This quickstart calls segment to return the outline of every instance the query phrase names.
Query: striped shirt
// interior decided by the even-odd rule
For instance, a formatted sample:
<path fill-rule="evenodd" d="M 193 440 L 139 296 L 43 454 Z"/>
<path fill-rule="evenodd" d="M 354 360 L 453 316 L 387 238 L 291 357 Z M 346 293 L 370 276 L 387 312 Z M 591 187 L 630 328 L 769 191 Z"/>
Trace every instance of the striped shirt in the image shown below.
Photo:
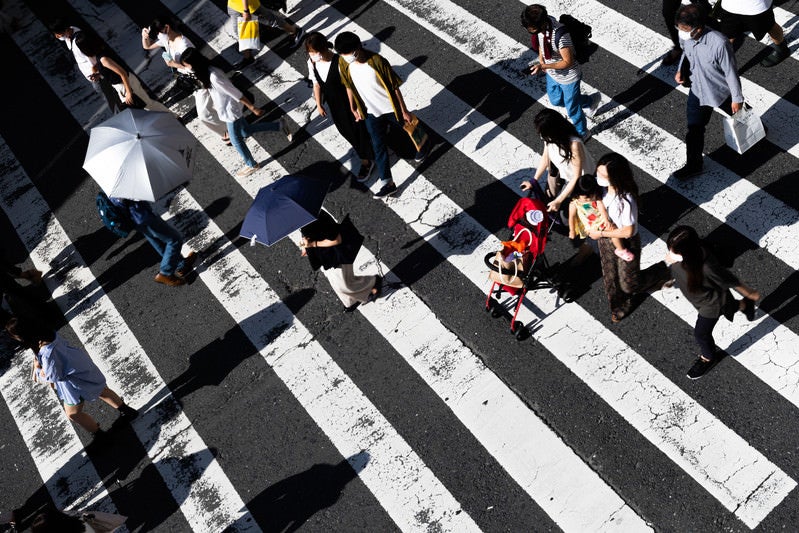
<path fill-rule="evenodd" d="M 581 71 L 575 57 L 573 65 L 565 69 L 549 69 L 545 70 L 546 74 L 559 84 L 566 85 L 576 82 L 581 79 Z M 563 31 L 558 42 L 552 42 L 552 54 L 550 59 L 546 60 L 541 52 L 542 61 L 547 64 L 555 63 L 563 59 L 560 50 L 564 48 L 571 47 L 574 55 L 575 54 L 572 39 L 568 31 Z M 549 17 L 553 24 L 552 34 L 554 40 L 557 29 L 562 26 L 555 18 Z M 539 46 L 539 50 L 544 50 L 544 32 L 538 33 Z"/>

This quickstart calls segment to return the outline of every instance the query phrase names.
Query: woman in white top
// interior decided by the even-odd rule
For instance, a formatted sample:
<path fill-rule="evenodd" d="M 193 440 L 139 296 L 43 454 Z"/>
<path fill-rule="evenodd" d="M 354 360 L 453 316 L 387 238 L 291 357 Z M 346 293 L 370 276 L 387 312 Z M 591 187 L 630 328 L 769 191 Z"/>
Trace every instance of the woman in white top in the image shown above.
<path fill-rule="evenodd" d="M 598 185 L 607 188 L 603 201 L 613 228 L 609 230 L 591 230 L 588 235 L 598 242 L 604 284 L 611 311 L 611 319 L 615 324 L 628 315 L 632 307 L 632 299 L 638 287 L 639 280 L 641 245 L 638 229 L 638 188 L 635 182 L 630 164 L 624 157 L 616 153 L 609 153 L 598 159 L 596 167 L 596 178 Z M 611 238 L 619 238 L 624 240 L 625 246 L 635 257 L 628 262 L 617 256 Z"/>
<path fill-rule="evenodd" d="M 213 105 L 221 120 L 225 121 L 231 143 L 245 161 L 245 166 L 236 173 L 236 177 L 245 177 L 259 169 L 260 165 L 256 162 L 246 144 L 245 139 L 254 133 L 264 131 L 283 131 L 291 142 L 292 135 L 284 116 L 277 122 L 250 123 L 244 118 L 243 110 L 245 106 L 257 117 L 264 115 L 264 111 L 256 106 L 237 88 L 233 84 L 220 69 L 211 66 L 209 61 L 196 48 L 188 48 L 183 52 L 181 59 L 184 67 L 190 69 L 204 87 L 210 90 Z"/>
<path fill-rule="evenodd" d="M 151 98 L 141 85 L 139 80 L 134 74 L 129 72 L 107 55 L 107 51 L 100 40 L 84 32 L 79 32 L 75 38 L 75 44 L 83 54 L 93 59 L 98 73 L 108 80 L 117 92 L 122 103 L 129 107 L 142 108 L 152 111 L 170 112 L 163 104 Z"/>
<path fill-rule="evenodd" d="M 586 149 L 583 141 L 572 124 L 556 110 L 546 109 L 537 114 L 534 121 L 537 132 L 544 142 L 544 147 L 539 164 L 533 179 L 536 183 L 545 171 L 549 170 L 547 192 L 551 199 L 547 205 L 548 211 L 555 212 L 559 210 L 561 206 L 571 195 L 578 179 L 584 174 L 594 174 L 596 167 L 594 159 Z M 528 181 L 524 181 L 521 185 L 522 190 L 529 190 L 532 184 Z"/>
<path fill-rule="evenodd" d="M 364 121 L 356 121 L 351 110 L 347 90 L 343 84 L 338 66 L 339 56 L 332 51 L 332 44 L 320 32 L 311 32 L 305 39 L 305 45 L 308 56 L 309 79 L 313 80 L 314 97 L 319 115 L 323 117 L 328 115 L 325 104 L 338 131 L 351 145 L 361 160 L 361 165 L 355 180 L 361 183 L 367 182 L 374 166 L 374 154 L 370 137 Z"/>
<path fill-rule="evenodd" d="M 214 109 L 209 89 L 202 87 L 199 82 L 181 62 L 181 55 L 188 48 L 193 47 L 191 41 L 180 32 L 177 24 L 160 19 L 155 19 L 148 28 L 142 29 L 142 45 L 145 50 L 165 49 L 162 56 L 167 66 L 176 70 L 178 76 L 190 77 L 193 81 L 196 88 L 193 92 L 195 100 L 198 117 L 202 123 L 212 131 L 222 137 L 223 142 L 230 146 L 230 141 L 225 123 L 219 117 Z"/>

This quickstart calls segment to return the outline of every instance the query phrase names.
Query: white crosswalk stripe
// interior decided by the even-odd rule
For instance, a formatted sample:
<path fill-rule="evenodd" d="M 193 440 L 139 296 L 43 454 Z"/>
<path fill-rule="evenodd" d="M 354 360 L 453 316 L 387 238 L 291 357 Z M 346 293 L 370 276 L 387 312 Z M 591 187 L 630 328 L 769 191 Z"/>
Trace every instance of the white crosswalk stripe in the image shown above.
<path fill-rule="evenodd" d="M 175 196 L 169 214 L 203 256 L 198 278 L 331 442 L 400 530 L 476 530 L 490 528 L 485 512 L 463 504 L 470 490 L 436 478 L 442 459 L 414 450 L 413 437 L 393 426 L 380 391 L 367 391 L 336 362 L 339 356 L 315 340 L 320 326 L 300 323 L 242 251 L 236 250 L 226 229 L 205 213 L 191 186 Z M 678 522 L 661 524 L 647 515 L 649 491 L 630 492 L 590 459 L 592 450 L 568 442 L 569 429 L 548 422 L 547 412 L 506 374 L 495 370 L 469 337 L 471 328 L 443 318 L 433 290 L 412 284 L 358 310 L 369 328 L 362 335 L 386 342 L 439 399 L 432 412 L 452 411 L 457 432 L 466 431 L 556 526 L 567 531 L 675 529 Z M 780 454 L 748 443 L 737 424 L 724 420 L 700 397 L 647 360 L 659 343 L 630 345 L 630 331 L 609 331 L 585 302 L 563 303 L 554 293 L 530 292 L 520 314 L 538 342 L 537 356 L 555 359 L 599 400 L 598 412 L 611 413 L 649 443 L 643 453 L 664 455 L 714 501 L 750 529 L 777 515 L 781 521 L 799 474 Z M 76 252 L 77 268 L 65 274 L 79 288 L 47 287 L 62 299 L 69 323 L 109 378 L 135 405 L 149 408 L 133 426 L 192 529 L 268 530 L 258 510 L 249 508 L 203 442 L 218 440 L 205 426 L 196 430 L 177 404 L 164 411 L 165 403 L 175 402 L 158 373 L 159 361 L 149 359 Z M 617 104 L 595 122 L 596 139 L 701 210 L 693 215 L 731 229 L 758 245 L 773 266 L 789 272 L 799 264 L 799 251 L 791 235 L 799 220 L 794 201 L 767 190 L 708 157 L 705 174 L 694 182 L 678 183 L 668 177 L 683 159 L 682 141 L 660 124 Z M 336 3 L 303 0 L 292 17 L 308 31 L 354 31 L 398 68 L 407 103 L 451 149 L 447 153 L 465 168 L 479 168 L 514 191 L 539 161 L 534 148 L 467 102 L 439 78 L 450 75 L 413 66 L 405 54 L 370 36 L 370 23 L 347 19 Z M 500 243 L 470 205 L 460 205 L 443 190 L 435 161 L 421 173 L 400 159 L 392 166 L 400 196 L 374 205 L 381 214 L 390 214 L 439 255 L 457 279 L 456 290 L 469 295 L 486 289 L 483 257 Z M 18 357 L 0 378 L 3 396 L 54 502 L 58 507 L 119 509 L 51 395 L 43 399 L 40 389 L 18 383 L 25 370 Z M 521 77 L 517 71 L 531 51 L 466 7 L 447 1 L 386 0 L 378 9 L 401 14 L 400 28 L 414 27 L 457 48 L 458 53 L 539 104 L 548 106 L 540 80 Z M 751 323 L 719 324 L 715 340 L 754 377 L 754 384 L 798 407 L 796 358 L 799 354 L 796 325 L 766 315 Z M 305 129 L 315 150 L 348 166 L 353 152 L 328 121 L 315 115 L 302 58 L 287 58 L 265 47 L 255 68 L 240 76 Z M 594 27 L 594 41 L 617 60 L 643 70 L 658 83 L 673 85 L 670 72 L 652 62 L 670 46 L 668 38 L 594 0 L 571 0 L 550 8 L 575 14 Z M 22 24 L 12 34 L 15 43 L 52 88 L 61 104 L 85 130 L 104 117 L 101 101 L 78 75 L 54 74 L 59 49 L 25 5 L 9 2 Z M 40 269 L 71 243 L 54 217 L 46 230 L 26 227 L 25 201 L 38 205 L 45 221 L 49 207 L 29 181 L 4 142 L 0 156 L 5 162 L 3 208 Z M 142 60 L 137 24 L 118 5 L 66 0 L 72 10 L 89 20 L 112 49 L 153 89 L 163 90 L 170 79 L 157 54 Z M 224 27 L 228 15 L 212 2 L 162 0 L 193 34 L 231 64 L 239 58 Z M 766 113 L 770 141 L 794 157 L 795 137 L 789 134 L 798 106 L 745 78 L 744 93 Z M 270 136 L 267 143 L 248 142 L 264 169 L 237 182 L 226 175 L 218 180 L 236 184 L 251 198 L 264 183 L 292 171 L 279 153 L 284 143 Z M 238 168 L 238 156 L 195 120 L 186 123 L 214 164 L 232 175 Z M 692 325 L 696 311 L 673 290 L 654 292 L 652 302 L 670 323 Z M 642 226 L 642 268 L 661 260 L 665 245 L 656 233 Z M 390 270 L 392 265 L 368 249 L 368 241 L 355 264 L 361 271 Z M 61 455 L 41 443 L 52 424 L 58 427 L 68 451 Z M 206 453 L 201 467 L 185 478 L 177 458 Z M 35 418 L 26 413 L 20 398 L 40 403 Z M 789 25 L 791 13 L 778 8 L 777 19 Z M 681 129 L 682 111 L 667 127 Z M 402 285 L 403 277 L 389 272 L 387 280 Z M 111 349 L 101 343 L 109 337 L 121 341 Z M 592 92 L 593 80 L 583 80 L 584 92 Z M 455 468 L 474 468 L 449 458 Z M 107 322 L 98 324 L 98 304 Z M 523 3 L 509 8 L 515 18 Z M 466 302 L 479 311 L 482 301 Z M 624 450 L 624 441 L 610 444 Z"/>

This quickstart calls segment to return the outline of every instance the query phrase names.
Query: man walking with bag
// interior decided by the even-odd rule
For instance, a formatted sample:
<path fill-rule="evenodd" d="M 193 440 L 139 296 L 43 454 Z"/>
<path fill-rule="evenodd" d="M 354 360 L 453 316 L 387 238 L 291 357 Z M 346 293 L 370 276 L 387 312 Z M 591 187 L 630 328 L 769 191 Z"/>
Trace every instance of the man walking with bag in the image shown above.
<path fill-rule="evenodd" d="M 712 115 L 714 107 L 718 107 L 730 115 L 737 113 L 742 108 L 744 99 L 732 45 L 723 34 L 706 27 L 704 13 L 695 4 L 682 6 L 677 13 L 675 21 L 678 31 L 683 53 L 680 64 L 686 59 L 690 61 L 692 73 L 687 103 L 686 165 L 672 173 L 674 177 L 681 180 L 701 173 L 703 169 L 703 150 L 706 127 Z M 685 80 L 679 66 L 674 79 L 681 85 Z"/>

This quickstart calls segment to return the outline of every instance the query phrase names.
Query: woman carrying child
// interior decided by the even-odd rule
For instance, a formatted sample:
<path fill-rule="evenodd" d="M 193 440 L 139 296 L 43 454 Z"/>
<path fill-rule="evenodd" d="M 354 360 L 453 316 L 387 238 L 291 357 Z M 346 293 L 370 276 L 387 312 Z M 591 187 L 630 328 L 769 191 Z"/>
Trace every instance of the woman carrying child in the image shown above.
<path fill-rule="evenodd" d="M 577 238 L 586 239 L 591 230 L 603 231 L 612 229 L 606 208 L 602 200 L 602 190 L 597 183 L 595 175 L 583 174 L 577 181 L 572 199 L 569 205 L 569 238 L 573 240 Z M 634 254 L 625 248 L 623 240 L 618 237 L 611 237 L 615 255 L 627 262 L 634 260 Z"/>

